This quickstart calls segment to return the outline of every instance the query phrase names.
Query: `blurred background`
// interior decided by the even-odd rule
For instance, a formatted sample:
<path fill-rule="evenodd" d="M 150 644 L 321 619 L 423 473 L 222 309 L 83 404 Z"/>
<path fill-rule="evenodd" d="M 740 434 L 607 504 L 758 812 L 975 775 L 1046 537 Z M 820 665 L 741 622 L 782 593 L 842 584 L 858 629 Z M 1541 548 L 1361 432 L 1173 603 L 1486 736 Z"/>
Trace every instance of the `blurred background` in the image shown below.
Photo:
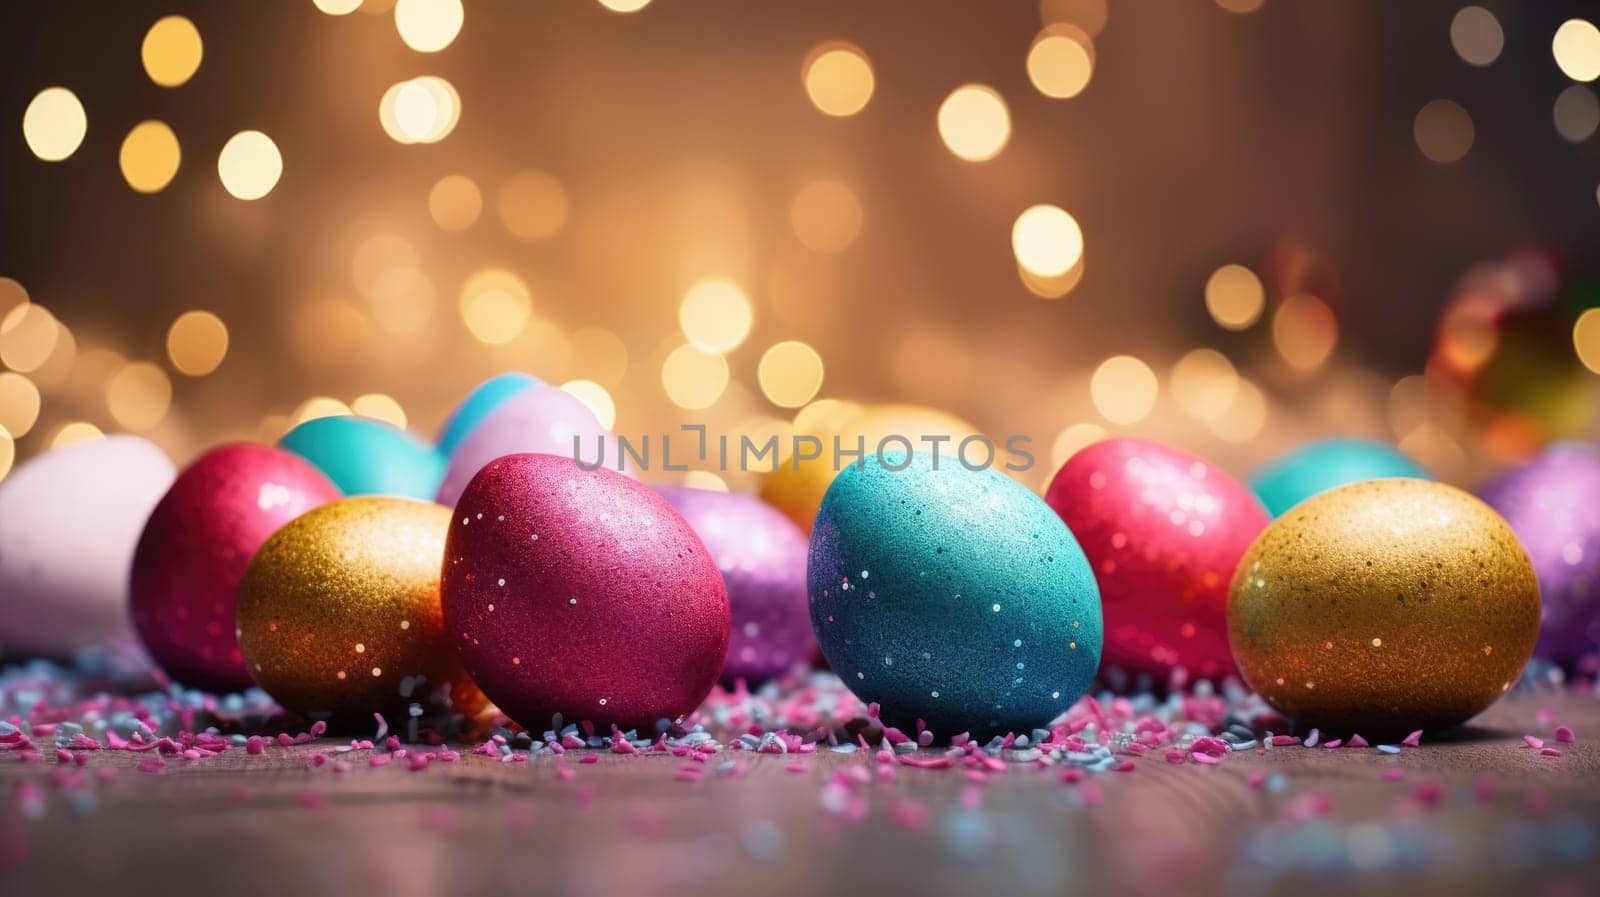
<path fill-rule="evenodd" d="M 703 422 L 715 432 L 781 434 L 834 400 L 907 401 L 948 409 L 996 437 L 1029 434 L 1041 463 L 1023 477 L 1037 487 L 1072 448 L 1109 432 L 1134 432 L 1186 446 L 1239 473 L 1309 437 L 1342 433 L 1390 439 L 1445 478 L 1470 484 L 1552 439 L 1599 433 L 1600 291 L 1594 250 L 1600 230 L 1600 35 L 1590 3 L 1316 3 L 1285 0 L 894 2 L 699 0 L 301 0 L 223 4 L 191 0 L 8 2 L 0 12 L 0 127 L 0 472 L 50 446 L 120 430 L 144 433 L 183 462 L 221 439 L 275 439 L 300 419 L 355 410 L 431 434 L 466 389 L 499 370 L 522 369 L 572 390 L 624 435 L 656 434 Z M 746 488 L 745 475 L 700 473 L 692 482 Z"/>

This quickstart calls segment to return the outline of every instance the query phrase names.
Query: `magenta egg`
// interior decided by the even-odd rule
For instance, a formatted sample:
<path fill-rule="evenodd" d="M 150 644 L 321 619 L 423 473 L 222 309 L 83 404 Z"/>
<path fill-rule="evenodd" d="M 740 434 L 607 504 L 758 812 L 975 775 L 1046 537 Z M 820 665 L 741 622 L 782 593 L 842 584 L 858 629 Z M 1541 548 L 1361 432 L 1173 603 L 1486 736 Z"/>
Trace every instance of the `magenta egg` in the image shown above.
<path fill-rule="evenodd" d="M 727 590 L 713 557 L 682 515 L 650 488 L 608 469 L 585 470 L 567 456 L 522 453 L 491 460 L 467 485 L 456 505 L 446 543 L 441 596 L 447 632 L 470 676 L 502 711 L 532 732 L 544 731 L 558 712 L 568 722 L 588 721 L 651 733 L 694 712 L 715 683 L 727 652 L 730 618 Z"/>
<path fill-rule="evenodd" d="M 599 458 L 615 470 L 615 448 L 608 432 L 584 403 L 568 392 L 542 382 L 525 387 L 501 401 L 467 433 L 449 454 L 447 471 L 437 494 L 437 501 L 447 506 L 454 506 L 471 479 L 491 460 L 514 453 L 545 453 L 592 462 Z M 602 438 L 604 442 L 604 458 L 600 454 Z"/>
<path fill-rule="evenodd" d="M 174 679 L 190 687 L 232 692 L 252 685 L 236 641 L 235 597 L 252 554 L 278 528 L 311 508 L 342 497 L 338 489 L 311 464 L 293 453 L 266 446 L 240 443 L 221 446 L 200 457 L 177 477 L 146 523 L 134 555 L 130 587 L 131 614 L 137 632 L 154 659 Z"/>
<path fill-rule="evenodd" d="M 808 664 L 818 645 L 811 622 L 807 590 L 808 538 L 789 517 L 755 496 L 690 488 L 663 488 L 660 492 L 687 520 L 704 543 L 721 572 L 727 588 L 731 614 L 729 646 L 721 677 L 727 682 L 742 678 L 752 685 L 782 674 L 799 664 Z"/>
<path fill-rule="evenodd" d="M 1181 668 L 1191 677 L 1214 679 L 1237 674 L 1227 637 L 1226 610 L 1232 574 L 1243 554 L 1270 519 L 1256 496 L 1235 478 L 1195 455 L 1150 441 L 1120 437 L 1093 444 L 1073 455 L 1055 475 L 1044 497 L 1078 539 L 1092 566 L 1102 595 L 1105 630 L 1104 668 L 1166 677 Z"/>

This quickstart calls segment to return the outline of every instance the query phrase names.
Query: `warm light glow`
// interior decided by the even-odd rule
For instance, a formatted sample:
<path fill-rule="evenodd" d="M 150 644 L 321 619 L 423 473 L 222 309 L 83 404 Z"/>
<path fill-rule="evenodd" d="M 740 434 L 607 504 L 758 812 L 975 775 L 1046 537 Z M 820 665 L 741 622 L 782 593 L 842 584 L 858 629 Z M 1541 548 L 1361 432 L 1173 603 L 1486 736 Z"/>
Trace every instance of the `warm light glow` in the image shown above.
<path fill-rule="evenodd" d="M 327 364 L 348 358 L 367 347 L 371 327 L 367 318 L 357 306 L 335 295 L 313 297 L 296 308 L 290 322 L 290 346 L 300 360 L 317 364 Z"/>
<path fill-rule="evenodd" d="M 684 487 L 723 492 L 729 492 L 729 487 L 725 480 L 716 472 L 703 470 L 690 470 L 684 474 L 683 483 Z"/>
<path fill-rule="evenodd" d="M 313 0 L 314 4 L 320 11 L 333 16 L 343 16 L 355 11 L 362 5 L 362 0 Z"/>
<path fill-rule="evenodd" d="M 387 135 L 400 144 L 427 144 L 439 142 L 452 133 L 460 118 L 461 103 L 459 94 L 449 82 L 436 76 L 426 75 L 392 84 L 380 99 L 379 120 Z"/>
<path fill-rule="evenodd" d="M 1307 371 L 1315 369 L 1325 362 L 1332 352 L 1337 342 L 1337 322 L 1332 310 L 1319 298 L 1307 293 L 1286 298 L 1275 312 L 1272 323 L 1273 342 L 1279 353 L 1292 367 Z"/>
<path fill-rule="evenodd" d="M 599 0 L 600 5 L 607 9 L 617 13 L 628 14 L 643 10 L 652 0 Z"/>
<path fill-rule="evenodd" d="M 91 423 L 79 421 L 66 424 L 57 430 L 51 441 L 51 448 L 58 449 L 81 443 L 103 439 L 104 435 L 100 429 Z"/>
<path fill-rule="evenodd" d="M 1221 440 L 1235 444 L 1242 444 L 1255 438 L 1264 427 L 1269 412 L 1265 397 L 1258 387 L 1248 380 L 1240 379 L 1231 404 L 1224 413 L 1208 421 L 1209 429 Z"/>
<path fill-rule="evenodd" d="M 1175 364 L 1170 377 L 1170 388 L 1174 399 L 1185 412 L 1202 421 L 1213 420 L 1226 413 L 1233 404 L 1239 387 L 1239 377 L 1232 363 L 1221 353 L 1209 348 L 1198 348 L 1187 353 Z"/>
<path fill-rule="evenodd" d="M 39 92 L 29 104 L 23 115 L 23 133 L 30 150 L 39 158 L 46 161 L 61 161 L 71 156 L 82 143 L 87 129 L 86 112 L 75 94 L 63 87 L 50 87 Z"/>
<path fill-rule="evenodd" d="M 369 296 L 375 292 L 384 274 L 394 269 L 413 268 L 419 263 L 415 248 L 404 238 L 394 234 L 380 233 L 367 238 L 357 247 L 352 259 L 352 279 L 357 289 Z"/>
<path fill-rule="evenodd" d="M 1213 320 L 1224 329 L 1236 331 L 1247 329 L 1259 319 L 1264 308 L 1265 294 L 1261 281 L 1250 269 L 1238 264 L 1227 264 L 1214 271 L 1208 279 L 1205 288 L 1205 304 Z"/>
<path fill-rule="evenodd" d="M 727 361 L 722 355 L 703 351 L 694 345 L 684 344 L 672 351 L 664 361 L 661 372 L 662 384 L 669 399 L 678 407 L 688 410 L 700 410 L 713 406 L 722 395 L 728 385 L 729 373 Z"/>
<path fill-rule="evenodd" d="M 1567 77 L 1580 82 L 1591 82 L 1600 77 L 1600 30 L 1590 21 L 1579 19 L 1569 19 L 1557 29 L 1552 41 L 1552 52 L 1558 67 Z"/>
<path fill-rule="evenodd" d="M 1600 309 L 1590 308 L 1579 316 L 1573 328 L 1573 343 L 1578 357 L 1582 364 L 1593 373 L 1600 374 Z"/>
<path fill-rule="evenodd" d="M 714 278 L 698 282 L 688 290 L 680 306 L 679 319 L 682 331 L 692 344 L 705 352 L 724 353 L 732 350 L 742 343 L 751 329 L 753 318 L 750 302 L 741 288 L 729 280 Z"/>
<path fill-rule="evenodd" d="M 40 392 L 31 380 L 17 372 L 0 372 L 0 427 L 13 437 L 20 438 L 29 433 L 37 420 L 41 406 Z"/>
<path fill-rule="evenodd" d="M 1030 207 L 1021 213 L 1015 221 L 1012 232 L 1012 247 L 1019 265 L 1028 272 L 1047 278 L 1059 277 L 1068 273 L 1081 259 L 1084 248 L 1083 235 L 1077 223 L 1071 215 L 1056 206 L 1043 204 Z"/>
<path fill-rule="evenodd" d="M 1446 164 L 1458 161 L 1466 155 L 1474 142 L 1475 131 L 1471 116 L 1458 104 L 1450 100 L 1438 99 L 1425 104 L 1418 112 L 1414 121 L 1414 139 L 1419 150 L 1431 161 Z"/>
<path fill-rule="evenodd" d="M 407 417 L 402 407 L 397 400 L 383 393 L 369 393 L 357 397 L 350 405 L 350 409 L 355 415 L 384 422 L 402 430 L 407 426 Z"/>
<path fill-rule="evenodd" d="M 840 251 L 852 244 L 860 232 L 863 224 L 863 210 L 855 193 L 847 186 L 839 182 L 826 180 L 809 183 L 798 192 L 791 206 L 791 222 L 796 236 L 807 248 L 820 253 L 831 253 Z"/>
<path fill-rule="evenodd" d="M 594 381 L 580 379 L 564 382 L 559 388 L 577 398 L 586 405 L 603 428 L 610 430 L 615 426 L 616 410 L 614 400 L 607 389 Z"/>
<path fill-rule="evenodd" d="M 112 416 L 123 428 L 133 431 L 147 430 L 159 424 L 166 416 L 171 405 L 172 387 L 169 378 L 159 366 L 148 362 L 135 362 L 126 365 L 112 376 L 106 387 L 106 402 Z"/>
<path fill-rule="evenodd" d="M 490 268 L 472 275 L 462 286 L 459 302 L 462 318 L 471 334 L 481 342 L 489 344 L 504 344 L 518 336 L 526 326 L 532 313 L 531 296 L 527 287 L 520 277 L 504 269 Z"/>
<path fill-rule="evenodd" d="M 522 240 L 539 241 L 552 237 L 561 231 L 567 221 L 570 205 L 566 191 L 555 177 L 540 171 L 524 171 L 513 175 L 502 184 L 497 195 L 497 208 L 501 221 L 508 231 Z"/>
<path fill-rule="evenodd" d="M 482 196 L 476 184 L 469 178 L 463 175 L 448 175 L 435 183 L 428 196 L 428 207 L 430 215 L 438 227 L 449 232 L 459 232 L 471 227 L 477 221 L 482 209 Z"/>
<path fill-rule="evenodd" d="M 291 417 L 287 430 L 307 421 L 329 417 L 349 416 L 352 412 L 349 406 L 337 399 L 325 396 L 316 396 L 305 400 Z"/>
<path fill-rule="evenodd" d="M 1094 59 L 1093 44 L 1087 33 L 1075 26 L 1067 24 L 1055 24 L 1046 27 L 1035 39 L 1026 60 L 1027 73 L 1034 87 L 1047 97 L 1062 99 L 1075 97 L 1089 85 L 1093 73 Z"/>
<path fill-rule="evenodd" d="M 1553 108 L 1553 118 L 1556 130 L 1561 137 L 1571 143 L 1581 143 L 1593 135 L 1600 126 L 1600 101 L 1590 87 L 1575 84 L 1568 87 L 1558 95 Z"/>
<path fill-rule="evenodd" d="M 0 321 L 0 362 L 13 370 L 25 373 L 36 371 L 46 363 L 56 348 L 62 329 L 55 317 L 41 305 L 30 303 L 13 307 Z"/>
<path fill-rule="evenodd" d="M 203 46 L 201 36 L 193 22 L 183 16 L 169 15 L 157 21 L 146 34 L 141 49 L 141 58 L 146 72 L 153 82 L 164 87 L 177 87 L 188 81 L 195 73 L 202 62 Z"/>
<path fill-rule="evenodd" d="M 3 481 L 11 469 L 15 458 L 15 446 L 13 438 L 4 426 L 0 426 L 0 481 Z"/>
<path fill-rule="evenodd" d="M 25 287 L 14 279 L 7 277 L 0 277 L 0 320 L 18 306 L 24 305 L 32 301 Z"/>
<path fill-rule="evenodd" d="M 840 42 L 830 42 L 818 46 L 811 51 L 802 67 L 802 76 L 806 92 L 815 106 L 827 115 L 840 117 L 854 115 L 867 105 L 874 91 L 874 74 L 866 55 L 856 46 Z"/>
<path fill-rule="evenodd" d="M 1491 64 L 1498 58 L 1504 47 L 1504 33 L 1498 20 L 1492 12 L 1480 6 L 1466 6 L 1459 10 L 1453 18 L 1450 27 L 1450 39 L 1453 47 L 1460 58 L 1468 64 L 1481 67 Z"/>
<path fill-rule="evenodd" d="M 629 363 L 628 351 L 624 342 L 612 331 L 597 327 L 584 327 L 574 332 L 570 339 L 575 370 L 581 377 L 592 380 L 609 390 L 615 390 L 621 382 Z"/>
<path fill-rule="evenodd" d="M 229 347 L 229 335 L 226 325 L 218 316 L 209 311 L 195 310 L 186 312 L 175 319 L 168 332 L 166 344 L 169 357 L 177 371 L 190 376 L 205 376 L 215 371 L 225 358 Z"/>
<path fill-rule="evenodd" d="M 809 402 L 821 388 L 824 376 L 824 366 L 820 355 L 808 344 L 798 341 L 784 341 L 771 346 L 762 356 L 758 365 L 758 382 L 763 393 L 772 403 L 784 408 L 797 408 Z"/>
<path fill-rule="evenodd" d="M 1440 325 L 1438 352 L 1442 360 L 1452 368 L 1462 372 L 1476 371 L 1492 357 L 1498 342 L 1498 334 L 1494 318 L 1497 308 L 1493 301 L 1477 301 L 1473 298 L 1454 304 L 1444 313 Z"/>
<path fill-rule="evenodd" d="M 1044 299 L 1059 299 L 1074 290 L 1082 280 L 1085 270 L 1084 262 L 1080 256 L 1079 262 L 1062 275 L 1051 277 L 1040 275 L 1030 271 L 1019 263 L 1017 267 L 1020 280 L 1031 293 Z"/>
<path fill-rule="evenodd" d="M 1040 0 L 1039 7 L 1041 23 L 1047 26 L 1062 23 L 1071 24 L 1080 28 L 1091 37 L 1096 36 L 1104 29 L 1108 20 L 1108 10 L 1106 0 Z"/>
<path fill-rule="evenodd" d="M 1133 356 L 1121 355 L 1112 357 L 1101 363 L 1092 376 L 1090 386 L 1091 398 L 1098 412 L 1111 423 L 1126 425 L 1135 423 L 1146 417 L 1154 407 L 1159 388 L 1157 377 L 1147 364 Z"/>
<path fill-rule="evenodd" d="M 235 134 L 225 145 L 219 155 L 218 164 L 219 176 L 226 190 L 236 198 L 249 201 L 263 198 L 274 189 L 283 171 L 283 160 L 275 143 L 265 134 L 259 131 L 249 130 Z"/>
<path fill-rule="evenodd" d="M 404 43 L 413 50 L 426 53 L 437 52 L 449 46 L 459 33 L 464 22 L 464 11 L 461 0 L 398 0 L 394 6 L 395 25 Z"/>
<path fill-rule="evenodd" d="M 939 133 L 947 148 L 958 157 L 968 161 L 981 162 L 997 156 L 1008 142 L 1011 131 L 1009 112 L 1003 98 L 993 88 L 979 84 L 969 84 L 955 89 L 944 101 L 938 110 L 937 121 Z"/>
<path fill-rule="evenodd" d="M 1051 462 L 1052 470 L 1060 468 L 1068 460 L 1081 449 L 1104 439 L 1108 434 L 1104 427 L 1092 423 L 1079 423 L 1066 426 L 1053 440 L 1051 448 Z"/>
<path fill-rule="evenodd" d="M 123 140 L 119 155 L 119 163 L 124 179 L 135 191 L 148 194 L 158 192 L 167 186 L 178 171 L 181 160 L 181 151 L 176 136 L 167 124 L 154 120 L 149 120 L 136 125 Z"/>
<path fill-rule="evenodd" d="M 1256 11 L 1264 5 L 1265 0 L 1216 0 L 1218 6 L 1227 11 L 1238 14 L 1248 14 Z"/>

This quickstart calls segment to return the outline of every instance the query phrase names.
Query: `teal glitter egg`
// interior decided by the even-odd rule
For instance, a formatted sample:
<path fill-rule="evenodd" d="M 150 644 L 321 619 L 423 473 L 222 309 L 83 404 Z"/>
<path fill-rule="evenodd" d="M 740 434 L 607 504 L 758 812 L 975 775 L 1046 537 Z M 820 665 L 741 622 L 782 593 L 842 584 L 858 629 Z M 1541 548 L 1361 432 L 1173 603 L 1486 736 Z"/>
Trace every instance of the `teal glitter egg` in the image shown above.
<path fill-rule="evenodd" d="M 541 383 L 539 379 L 521 372 L 509 372 L 497 375 L 486 380 L 473 389 L 449 417 L 440 432 L 437 442 L 439 452 L 447 458 L 478 424 L 507 399 L 527 388 Z"/>
<path fill-rule="evenodd" d="M 1341 485 L 1374 479 L 1400 477 L 1432 479 L 1428 472 L 1413 460 L 1387 444 L 1363 439 L 1337 438 L 1308 443 L 1259 470 L 1251 479 L 1249 484 L 1275 519 L 1307 498 Z"/>
<path fill-rule="evenodd" d="M 354 416 L 336 416 L 314 419 L 300 424 L 282 438 L 279 446 L 304 458 L 318 468 L 347 496 L 373 494 L 421 499 L 431 501 L 445 473 L 446 461 L 442 454 L 420 437 L 380 421 Z"/>
<path fill-rule="evenodd" d="M 879 702 L 884 721 L 910 732 L 919 718 L 941 739 L 966 731 L 977 737 L 1041 727 L 1072 706 L 1094 679 L 1101 657 L 1103 633 L 1099 592 L 1089 563 L 1071 532 L 1039 497 L 995 469 L 969 470 L 955 459 L 922 452 L 907 458 L 892 454 L 841 470 L 825 495 L 811 536 L 808 572 L 810 611 L 822 651 L 832 668 L 863 701 Z"/>

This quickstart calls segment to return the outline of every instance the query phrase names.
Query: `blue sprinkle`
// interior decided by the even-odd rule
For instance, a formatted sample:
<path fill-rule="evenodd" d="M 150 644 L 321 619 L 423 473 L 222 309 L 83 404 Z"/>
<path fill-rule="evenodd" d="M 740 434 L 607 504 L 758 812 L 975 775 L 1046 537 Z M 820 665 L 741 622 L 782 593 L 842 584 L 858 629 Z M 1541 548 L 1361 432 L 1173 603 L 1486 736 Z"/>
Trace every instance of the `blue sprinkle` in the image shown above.
<path fill-rule="evenodd" d="M 830 751 L 837 753 L 854 753 L 857 749 L 857 745 L 851 742 L 847 742 L 832 746 Z"/>
<path fill-rule="evenodd" d="M 1401 751 L 1401 746 L 1390 744 L 1381 744 L 1377 746 L 1377 750 L 1386 754 L 1399 754 Z"/>

